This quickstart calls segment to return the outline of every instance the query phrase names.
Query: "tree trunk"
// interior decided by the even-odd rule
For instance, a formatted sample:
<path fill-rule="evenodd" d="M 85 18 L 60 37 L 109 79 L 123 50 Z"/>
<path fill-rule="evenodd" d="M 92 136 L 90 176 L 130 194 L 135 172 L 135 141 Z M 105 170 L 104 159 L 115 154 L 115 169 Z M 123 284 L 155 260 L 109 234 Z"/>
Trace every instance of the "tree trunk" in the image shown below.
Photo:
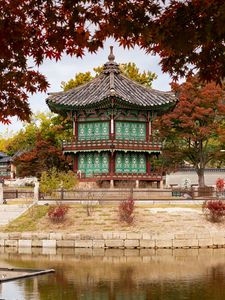
<path fill-rule="evenodd" d="M 205 154 L 204 147 L 202 139 L 200 142 L 199 140 L 199 149 L 198 153 L 199 157 L 199 161 L 197 167 L 197 171 L 196 169 L 198 176 L 198 184 L 200 188 L 205 187 L 205 180 L 204 176 L 205 166 Z"/>
<path fill-rule="evenodd" d="M 205 187 L 205 183 L 204 170 L 205 169 L 201 168 L 196 170 L 198 177 L 198 183 L 199 187 Z"/>

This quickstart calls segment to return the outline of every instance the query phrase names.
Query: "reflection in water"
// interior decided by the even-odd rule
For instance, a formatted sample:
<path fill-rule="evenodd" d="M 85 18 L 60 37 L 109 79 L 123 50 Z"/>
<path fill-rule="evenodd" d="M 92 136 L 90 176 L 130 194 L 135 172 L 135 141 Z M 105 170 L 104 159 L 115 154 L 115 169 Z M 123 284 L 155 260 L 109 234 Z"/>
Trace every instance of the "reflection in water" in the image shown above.
<path fill-rule="evenodd" d="M 2 284 L 0 292 L 1 299 L 10 300 L 63 300 L 74 300 L 78 299 L 93 300 L 182 300 L 190 299 L 219 300 L 225 299 L 225 249 L 185 250 L 159 250 L 155 252 L 151 250 L 132 251 L 112 250 L 107 251 L 101 250 L 93 253 L 91 249 L 85 250 L 70 250 L 62 250 L 55 255 L 40 254 L 41 250 L 36 250 L 34 254 L 2 253 L 0 256 L 1 264 L 5 266 L 41 268 L 56 268 L 56 273 L 39 277 Z"/>

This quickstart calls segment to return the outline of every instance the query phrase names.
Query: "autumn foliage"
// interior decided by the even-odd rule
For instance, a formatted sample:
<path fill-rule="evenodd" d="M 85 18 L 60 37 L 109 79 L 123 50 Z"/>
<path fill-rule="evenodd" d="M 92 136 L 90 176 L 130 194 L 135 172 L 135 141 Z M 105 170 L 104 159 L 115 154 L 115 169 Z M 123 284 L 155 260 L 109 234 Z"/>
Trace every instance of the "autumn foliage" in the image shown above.
<path fill-rule="evenodd" d="M 220 222 L 223 218 L 225 215 L 225 201 L 219 200 L 208 200 L 210 201 L 205 201 L 202 208 L 203 210 L 203 212 L 208 220 L 214 222 Z"/>
<path fill-rule="evenodd" d="M 130 197 L 126 200 L 122 201 L 119 206 L 119 218 L 121 222 L 124 222 L 128 224 L 128 225 L 132 225 L 134 221 L 134 203 L 135 205 L 134 200 L 132 195 L 130 195 Z"/>
<path fill-rule="evenodd" d="M 52 143 L 51 139 L 43 140 L 41 136 L 37 136 L 37 138 L 33 149 L 26 151 L 14 159 L 14 162 L 17 167 L 17 176 L 21 177 L 28 176 L 35 176 L 40 177 L 42 172 L 47 171 L 54 167 L 60 170 L 68 169 L 68 163 L 65 157 L 62 152 L 62 150 L 57 147 L 54 143 Z"/>
<path fill-rule="evenodd" d="M 214 158 L 216 153 L 219 152 L 220 146 L 218 137 L 223 125 L 223 120 L 225 113 L 224 92 L 223 88 L 212 82 L 210 83 L 202 83 L 197 76 L 192 77 L 190 76 L 187 81 L 179 85 L 174 83 L 172 87 L 178 98 L 178 102 L 174 109 L 160 117 L 155 124 L 156 127 L 160 129 L 161 138 L 165 139 L 164 155 L 176 164 L 181 163 L 185 160 L 194 166 L 199 178 L 199 186 L 204 186 L 204 170 L 207 164 Z"/>
<path fill-rule="evenodd" d="M 54 207 L 52 206 L 50 207 L 48 211 L 48 216 L 52 222 L 62 222 L 64 220 L 67 213 L 69 209 L 69 207 L 65 205 L 59 205 Z"/>
<path fill-rule="evenodd" d="M 225 187 L 225 183 L 224 179 L 220 178 L 219 177 L 216 181 L 216 188 L 218 192 L 223 192 Z"/>
<path fill-rule="evenodd" d="M 208 1 L 198 1 L 194 0 L 186 1 L 175 0 L 171 1 L 145 0 L 134 0 L 120 1 L 112 0 L 98 1 L 94 0 L 86 1 L 81 0 L 75 1 L 61 0 L 57 1 L 33 0 L 1 0 L 0 33 L 1 50 L 0 55 L 0 122 L 8 123 L 10 116 L 17 116 L 22 120 L 29 120 L 31 113 L 28 102 L 28 93 L 34 93 L 40 91 L 46 91 L 48 84 L 46 78 L 40 73 L 36 67 L 43 63 L 45 58 L 59 60 L 63 54 L 73 55 L 77 57 L 82 57 L 86 50 L 92 53 L 103 47 L 106 38 L 112 37 L 124 47 L 133 47 L 137 45 L 149 52 L 160 54 L 163 72 L 170 72 L 173 77 L 186 75 L 193 68 L 198 71 L 201 78 L 207 80 L 213 79 L 219 83 L 225 76 L 225 54 L 224 36 L 225 2 L 220 0 Z"/>
<path fill-rule="evenodd" d="M 71 162 L 62 154 L 62 140 L 71 136 L 71 123 L 63 117 L 56 116 L 52 114 L 45 114 L 41 113 L 32 117 L 32 122 L 28 124 L 11 138 L 6 141 L 5 146 L 7 153 L 13 157 L 13 162 L 16 166 L 17 172 L 17 176 L 40 176 L 44 171 L 48 171 L 54 167 L 58 170 L 62 170 L 67 171 Z"/>

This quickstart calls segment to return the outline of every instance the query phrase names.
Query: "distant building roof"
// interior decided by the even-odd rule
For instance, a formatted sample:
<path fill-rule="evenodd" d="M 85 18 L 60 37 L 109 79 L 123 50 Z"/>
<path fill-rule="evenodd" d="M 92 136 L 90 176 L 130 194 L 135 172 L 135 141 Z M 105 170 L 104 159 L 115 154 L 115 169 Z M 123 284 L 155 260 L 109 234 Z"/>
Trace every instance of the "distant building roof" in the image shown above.
<path fill-rule="evenodd" d="M 11 162 L 12 158 L 5 153 L 4 152 L 0 152 L 0 163 L 7 163 Z"/>
<path fill-rule="evenodd" d="M 0 163 L 8 163 L 12 161 L 11 157 L 9 156 L 5 156 L 7 157 L 0 158 Z"/>
<path fill-rule="evenodd" d="M 2 152 L 0 152 L 0 160 L 2 157 L 6 157 L 8 155 L 6 153 Z"/>
<path fill-rule="evenodd" d="M 103 70 L 99 76 L 87 83 L 69 90 L 50 94 L 46 101 L 52 111 L 58 112 L 61 110 L 67 110 L 80 109 L 97 106 L 98 105 L 103 106 L 113 98 L 118 101 L 126 102 L 131 108 L 139 107 L 143 109 L 160 109 L 166 106 L 174 104 L 177 100 L 173 92 L 165 92 L 146 87 L 128 78 L 120 72 L 119 65 L 113 60 L 115 59 L 111 46 L 111 51 L 108 58 L 109 60 L 104 66 Z"/>

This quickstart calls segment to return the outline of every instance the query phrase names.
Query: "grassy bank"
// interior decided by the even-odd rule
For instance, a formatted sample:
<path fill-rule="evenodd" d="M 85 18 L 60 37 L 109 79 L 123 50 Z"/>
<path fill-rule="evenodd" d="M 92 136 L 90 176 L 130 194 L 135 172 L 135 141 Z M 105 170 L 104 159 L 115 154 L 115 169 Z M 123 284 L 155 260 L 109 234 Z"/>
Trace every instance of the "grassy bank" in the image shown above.
<path fill-rule="evenodd" d="M 38 232 L 69 232 L 90 231 L 125 231 L 144 232 L 148 231 L 155 232 L 167 232 L 187 226 L 193 226 L 197 228 L 203 226 L 207 226 L 205 218 L 201 213 L 201 205 L 178 205 L 159 204 L 150 205 L 148 204 L 136 206 L 134 212 L 134 223 L 130 226 L 119 221 L 118 205 L 99 205 L 89 206 L 78 204 L 76 205 L 72 205 L 71 204 L 65 219 L 61 222 L 53 222 L 49 219 L 48 214 L 49 206 L 44 205 L 32 207 L 24 214 L 6 226 L 1 228 L 1 231 L 8 232 L 21 232 L 25 231 Z M 159 208 L 158 212 L 154 211 Z M 171 210 L 168 213 L 168 208 Z M 182 208 L 184 212 L 183 214 L 181 208 Z"/>

